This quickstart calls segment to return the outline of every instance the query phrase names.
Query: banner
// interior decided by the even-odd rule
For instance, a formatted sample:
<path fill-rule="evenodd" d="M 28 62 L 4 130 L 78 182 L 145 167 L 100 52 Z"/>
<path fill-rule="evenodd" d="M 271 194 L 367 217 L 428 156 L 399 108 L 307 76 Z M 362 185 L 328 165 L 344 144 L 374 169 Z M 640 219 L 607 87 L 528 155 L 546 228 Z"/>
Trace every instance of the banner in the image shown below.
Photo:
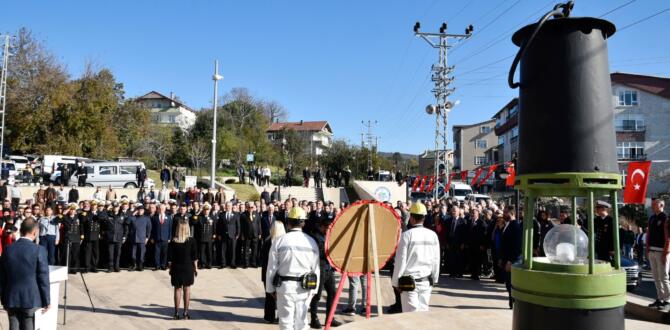
<path fill-rule="evenodd" d="M 494 173 L 498 166 L 499 165 L 495 164 L 489 167 L 487 173 L 484 177 L 479 183 L 480 186 L 486 183 L 486 182 L 491 176 Z"/>
<path fill-rule="evenodd" d="M 649 178 L 649 174 L 651 165 L 651 161 L 644 161 L 642 162 L 630 162 L 628 166 L 624 192 L 624 204 L 644 204 Z"/>
<path fill-rule="evenodd" d="M 483 170 L 483 168 L 481 167 L 477 169 L 471 182 L 471 186 L 474 187 L 477 182 L 477 180 L 481 174 Z"/>
<path fill-rule="evenodd" d="M 467 176 L 468 172 L 466 169 L 465 171 L 461 171 L 460 173 L 461 179 L 461 181 L 465 182 L 467 180 Z"/>

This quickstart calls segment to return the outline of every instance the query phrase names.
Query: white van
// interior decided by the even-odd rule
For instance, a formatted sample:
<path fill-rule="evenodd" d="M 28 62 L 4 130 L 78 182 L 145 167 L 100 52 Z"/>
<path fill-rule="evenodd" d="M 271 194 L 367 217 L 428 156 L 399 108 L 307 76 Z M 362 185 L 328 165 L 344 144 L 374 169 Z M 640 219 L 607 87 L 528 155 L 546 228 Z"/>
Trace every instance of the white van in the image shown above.
<path fill-rule="evenodd" d="M 87 172 L 86 186 L 93 187 L 106 187 L 111 185 L 112 187 L 137 188 L 136 172 L 138 167 L 143 166 L 143 162 L 136 161 L 126 162 L 102 161 L 104 162 L 91 162 L 85 164 Z M 155 186 L 155 182 L 151 179 L 147 178 L 144 183 L 145 187 L 149 188 Z M 69 185 L 77 185 L 78 181 L 76 175 L 71 176 Z M 58 180 L 58 177 L 53 177 L 52 181 Z M 54 174 L 59 176 L 60 172 Z"/>
<path fill-rule="evenodd" d="M 450 196 L 459 201 L 464 201 L 467 195 L 472 194 L 473 192 L 471 186 L 465 183 L 457 182 L 452 182 L 450 187 L 449 196 Z"/>
<path fill-rule="evenodd" d="M 76 164 L 77 161 L 83 161 L 87 162 L 89 160 L 86 158 L 72 156 L 54 155 L 44 155 L 37 160 L 41 163 L 41 166 L 42 173 L 45 177 L 52 176 L 50 175 L 57 171 L 62 164 Z"/>

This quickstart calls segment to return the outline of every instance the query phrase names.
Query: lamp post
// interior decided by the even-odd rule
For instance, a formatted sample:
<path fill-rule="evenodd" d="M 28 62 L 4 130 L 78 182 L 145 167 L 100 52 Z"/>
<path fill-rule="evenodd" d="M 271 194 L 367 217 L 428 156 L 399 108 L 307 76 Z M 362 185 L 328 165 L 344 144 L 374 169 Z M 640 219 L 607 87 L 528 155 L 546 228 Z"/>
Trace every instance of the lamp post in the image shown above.
<path fill-rule="evenodd" d="M 218 81 L 223 79 L 223 76 L 218 74 L 218 60 L 215 60 L 215 67 L 214 74 L 212 78 L 214 82 L 213 110 L 213 127 L 212 144 L 211 167 L 211 172 L 210 187 L 215 188 L 216 155 L 217 131 L 217 110 L 218 88 Z"/>

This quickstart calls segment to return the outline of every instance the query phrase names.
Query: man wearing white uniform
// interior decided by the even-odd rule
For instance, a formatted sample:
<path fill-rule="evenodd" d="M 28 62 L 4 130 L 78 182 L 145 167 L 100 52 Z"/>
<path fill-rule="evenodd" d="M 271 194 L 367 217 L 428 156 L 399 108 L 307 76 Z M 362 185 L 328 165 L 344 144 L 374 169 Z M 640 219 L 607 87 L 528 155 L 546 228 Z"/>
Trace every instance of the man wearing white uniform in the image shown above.
<path fill-rule="evenodd" d="M 295 207 L 288 214 L 286 224 L 288 229 L 287 233 L 273 241 L 270 249 L 266 277 L 266 291 L 276 297 L 279 322 L 280 329 L 308 329 L 308 313 L 309 303 L 318 288 L 319 260 L 319 251 L 318 246 L 312 238 L 302 232 L 307 213 L 300 207 Z"/>
<path fill-rule="evenodd" d="M 395 290 L 401 291 L 402 312 L 428 311 L 432 286 L 439 280 L 440 258 L 440 250 L 439 241 L 436 233 L 423 227 L 424 218 L 427 213 L 426 208 L 422 203 L 418 202 L 411 206 L 409 211 L 411 228 L 403 233 L 396 251 L 394 272 L 392 278 L 392 284 Z"/>

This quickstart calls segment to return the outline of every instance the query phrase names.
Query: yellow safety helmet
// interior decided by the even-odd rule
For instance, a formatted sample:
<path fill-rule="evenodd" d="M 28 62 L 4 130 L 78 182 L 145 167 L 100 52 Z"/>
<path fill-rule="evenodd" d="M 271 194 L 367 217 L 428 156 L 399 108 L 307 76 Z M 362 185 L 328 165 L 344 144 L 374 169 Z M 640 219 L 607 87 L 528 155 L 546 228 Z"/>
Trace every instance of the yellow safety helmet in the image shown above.
<path fill-rule="evenodd" d="M 307 217 L 306 212 L 300 207 L 293 207 L 290 211 L 288 215 L 288 219 L 305 220 Z"/>
<path fill-rule="evenodd" d="M 418 201 L 414 203 L 413 203 L 409 210 L 410 215 L 411 214 L 414 214 L 424 216 L 428 213 L 424 204 Z"/>

